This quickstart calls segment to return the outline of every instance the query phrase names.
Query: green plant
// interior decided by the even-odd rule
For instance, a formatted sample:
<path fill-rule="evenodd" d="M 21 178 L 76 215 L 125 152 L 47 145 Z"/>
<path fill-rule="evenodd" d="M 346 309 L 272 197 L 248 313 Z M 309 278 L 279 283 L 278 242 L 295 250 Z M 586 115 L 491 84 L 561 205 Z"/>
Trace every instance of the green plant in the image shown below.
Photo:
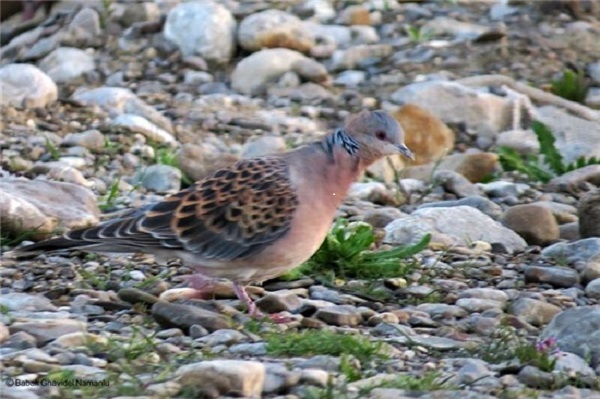
<path fill-rule="evenodd" d="M 414 255 L 426 248 L 430 240 L 430 235 L 424 236 L 418 243 L 408 246 L 402 246 L 391 250 L 375 251 L 369 250 L 376 240 L 371 226 L 365 223 L 356 223 L 350 224 L 346 219 L 340 219 L 334 225 L 318 251 L 300 269 L 287 274 L 284 278 L 298 277 L 301 272 L 313 275 L 326 271 L 324 277 L 330 282 L 336 278 L 349 279 L 349 278 L 366 279 L 397 277 L 405 275 L 410 267 L 401 261 L 406 258 Z"/>
<path fill-rule="evenodd" d="M 119 187 L 121 180 L 120 176 L 115 180 L 114 180 L 110 187 L 108 192 L 101 202 L 98 206 L 102 211 L 106 211 L 112 208 L 116 205 L 116 200 L 119 194 Z"/>
<path fill-rule="evenodd" d="M 30 230 L 22 230 L 17 233 L 9 232 L 2 232 L 0 235 L 0 246 L 4 246 L 13 247 L 40 234 L 39 229 L 41 225 L 38 228 Z"/>
<path fill-rule="evenodd" d="M 583 156 L 571 163 L 565 164 L 562 156 L 555 146 L 555 138 L 548 126 L 538 121 L 533 121 L 532 128 L 540 145 L 540 155 L 530 154 L 526 156 L 521 155 L 513 149 L 505 147 L 500 147 L 498 151 L 503 169 L 509 171 L 514 170 L 525 174 L 535 180 L 546 183 L 555 176 L 561 175 L 567 172 L 589 165 L 600 164 L 600 159 L 596 157 L 587 158 Z"/>
<path fill-rule="evenodd" d="M 575 71 L 571 69 L 566 69 L 559 79 L 553 80 L 551 83 L 551 89 L 552 93 L 569 100 L 581 103 L 583 103 L 589 90 L 589 86 L 583 70 Z"/>
<path fill-rule="evenodd" d="M 158 164 L 171 166 L 176 168 L 180 170 L 182 175 L 181 181 L 184 185 L 189 186 L 195 182 L 181 170 L 179 163 L 176 152 L 172 148 L 168 147 L 155 147 L 155 162 Z"/>
<path fill-rule="evenodd" d="M 265 337 L 266 345 L 266 349 L 269 354 L 276 356 L 297 356 L 328 355 L 337 356 L 346 355 L 354 357 L 362 364 L 366 364 L 374 359 L 388 359 L 385 343 L 377 341 L 372 341 L 365 337 L 361 336 L 340 334 L 326 330 L 305 330 L 300 332 L 287 332 L 284 334 L 277 333 L 269 334 Z"/>
<path fill-rule="evenodd" d="M 432 38 L 432 32 L 422 28 L 424 27 L 418 27 L 407 24 L 403 26 L 406 33 L 410 40 L 414 42 L 420 43 L 428 41 Z"/>
<path fill-rule="evenodd" d="M 50 156 L 51 160 L 55 161 L 59 160 L 60 156 L 60 152 L 48 137 L 46 137 L 45 140 L 45 145 L 50 154 Z"/>

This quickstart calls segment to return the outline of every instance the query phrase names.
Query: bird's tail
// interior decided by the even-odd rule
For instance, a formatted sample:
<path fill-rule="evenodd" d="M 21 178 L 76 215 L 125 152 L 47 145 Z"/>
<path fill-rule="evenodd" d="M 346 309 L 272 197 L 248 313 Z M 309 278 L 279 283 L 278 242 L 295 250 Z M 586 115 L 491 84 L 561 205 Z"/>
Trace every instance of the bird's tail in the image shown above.
<path fill-rule="evenodd" d="M 57 237 L 52 239 L 46 240 L 32 244 L 6 252 L 3 256 L 9 258 L 17 259 L 34 257 L 41 254 L 45 253 L 71 249 L 85 246 L 91 244 L 82 240 L 74 240 L 64 236 L 62 237 Z"/>

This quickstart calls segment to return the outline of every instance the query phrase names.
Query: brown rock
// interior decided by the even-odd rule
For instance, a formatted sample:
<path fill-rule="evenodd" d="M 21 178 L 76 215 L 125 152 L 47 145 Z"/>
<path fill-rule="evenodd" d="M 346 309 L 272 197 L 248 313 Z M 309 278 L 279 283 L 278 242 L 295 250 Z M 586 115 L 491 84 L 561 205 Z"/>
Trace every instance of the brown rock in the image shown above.
<path fill-rule="evenodd" d="M 372 23 L 371 16 L 369 10 L 359 5 L 351 6 L 344 9 L 340 17 L 340 22 L 349 25 L 371 25 Z"/>
<path fill-rule="evenodd" d="M 559 238 L 559 228 L 555 218 L 551 210 L 545 207 L 539 206 L 535 204 L 525 204 L 513 206 L 507 209 L 501 219 L 501 223 L 505 226 L 513 230 L 526 240 L 530 245 L 548 245 Z"/>
<path fill-rule="evenodd" d="M 439 170 L 451 170 L 460 173 L 470 181 L 474 183 L 479 182 L 486 177 L 493 173 L 497 166 L 498 162 L 498 154 L 483 152 L 485 153 L 465 154 L 454 154 L 446 157 L 437 165 L 433 163 L 413 167 L 409 167 L 402 172 L 402 178 L 413 178 L 428 181 L 430 180 L 434 169 Z"/>
<path fill-rule="evenodd" d="M 581 197 L 578 208 L 579 224 L 579 230 L 581 238 L 600 237 L 600 188 L 590 191 Z"/>
<path fill-rule="evenodd" d="M 561 308 L 553 304 L 530 298 L 521 298 L 512 303 L 511 313 L 517 316 L 524 321 L 538 327 L 546 324 L 550 322 L 554 316 L 560 312 Z"/>
<path fill-rule="evenodd" d="M 401 125 L 406 133 L 406 144 L 415 155 L 416 159 L 411 165 L 421 165 L 436 161 L 444 156 L 454 148 L 455 140 L 455 133 L 450 129 L 438 118 L 426 110 L 415 105 L 410 104 L 406 104 L 396 111 L 393 115 Z"/>

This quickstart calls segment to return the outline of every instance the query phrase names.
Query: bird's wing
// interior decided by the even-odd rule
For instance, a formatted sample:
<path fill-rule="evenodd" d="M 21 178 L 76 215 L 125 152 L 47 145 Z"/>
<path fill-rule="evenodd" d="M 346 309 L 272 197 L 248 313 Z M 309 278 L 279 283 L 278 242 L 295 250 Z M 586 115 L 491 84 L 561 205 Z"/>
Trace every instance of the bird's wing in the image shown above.
<path fill-rule="evenodd" d="M 206 259 L 231 260 L 244 257 L 257 252 L 282 236 L 289 230 L 298 202 L 295 188 L 290 179 L 289 171 L 284 159 L 276 157 L 241 160 L 230 167 L 216 171 L 213 175 L 170 197 L 145 209 L 140 210 L 125 218 L 109 221 L 93 228 L 68 233 L 66 238 L 87 243 L 110 244 L 129 247 L 141 251 L 148 247 L 186 250 Z"/>

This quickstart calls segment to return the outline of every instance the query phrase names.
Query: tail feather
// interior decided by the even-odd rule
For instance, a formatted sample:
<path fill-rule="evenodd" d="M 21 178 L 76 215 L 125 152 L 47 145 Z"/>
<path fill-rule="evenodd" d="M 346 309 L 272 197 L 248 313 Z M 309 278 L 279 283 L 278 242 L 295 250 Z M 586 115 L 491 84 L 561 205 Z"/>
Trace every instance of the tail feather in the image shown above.
<path fill-rule="evenodd" d="M 4 254 L 6 257 L 15 258 L 25 258 L 34 257 L 43 253 L 52 252 L 80 247 L 84 247 L 91 243 L 79 240 L 74 240 L 64 237 L 58 237 L 56 238 L 50 239 L 21 247 L 8 252 Z"/>

